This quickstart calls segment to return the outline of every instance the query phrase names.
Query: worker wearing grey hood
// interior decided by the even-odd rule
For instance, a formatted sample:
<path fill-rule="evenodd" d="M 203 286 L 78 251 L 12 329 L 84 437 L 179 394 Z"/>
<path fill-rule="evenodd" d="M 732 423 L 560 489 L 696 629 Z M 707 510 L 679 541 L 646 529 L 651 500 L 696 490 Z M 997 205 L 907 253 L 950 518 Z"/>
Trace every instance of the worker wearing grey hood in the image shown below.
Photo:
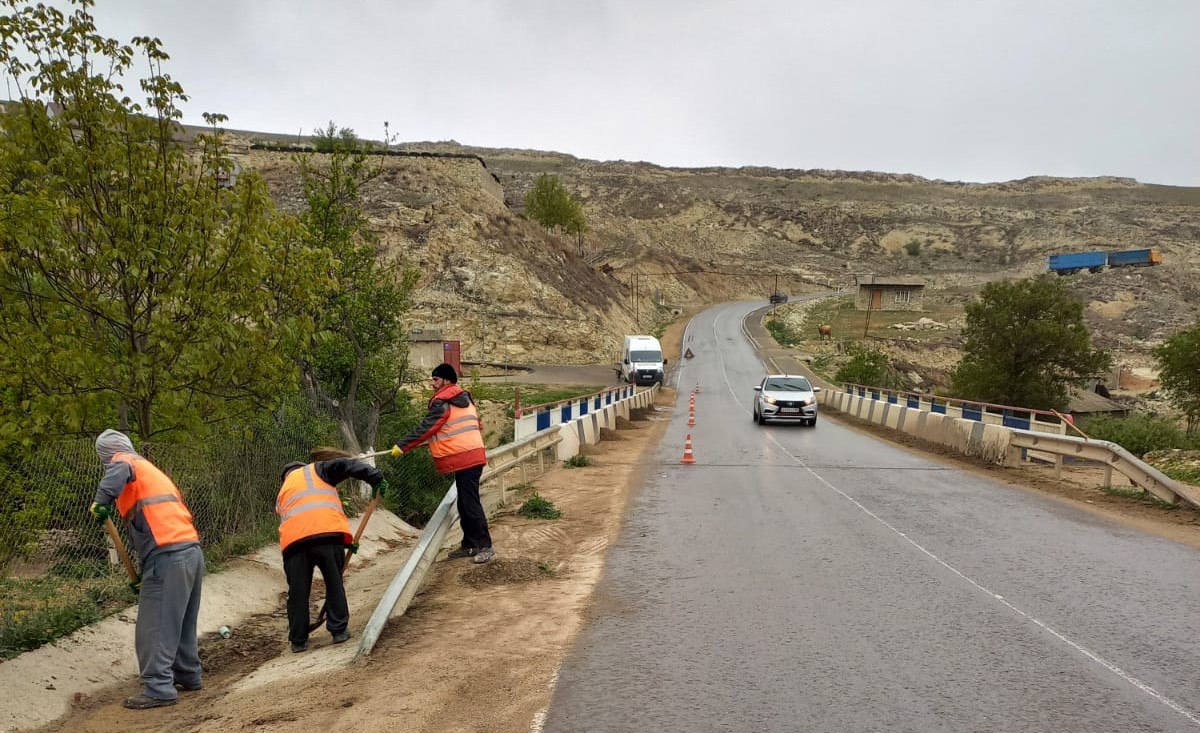
<path fill-rule="evenodd" d="M 106 468 L 90 510 L 100 520 L 116 515 L 122 518 L 139 557 L 141 570 L 135 646 L 144 692 L 124 701 L 125 708 L 142 709 L 172 705 L 178 701 L 179 690 L 201 690 L 201 671 L 196 634 L 204 564 L 198 536 L 180 491 L 166 474 L 136 452 L 128 436 L 110 428 L 97 437 L 96 450 Z"/>

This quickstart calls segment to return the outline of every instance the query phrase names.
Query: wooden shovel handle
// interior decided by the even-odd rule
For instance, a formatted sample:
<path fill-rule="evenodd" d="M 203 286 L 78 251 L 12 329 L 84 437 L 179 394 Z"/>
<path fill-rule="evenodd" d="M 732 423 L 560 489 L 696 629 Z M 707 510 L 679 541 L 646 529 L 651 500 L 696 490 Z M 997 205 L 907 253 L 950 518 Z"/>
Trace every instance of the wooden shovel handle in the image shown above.
<path fill-rule="evenodd" d="M 110 517 L 106 517 L 104 522 L 106 530 L 130 579 L 134 583 L 139 582 L 138 574 L 134 567 L 130 557 L 114 523 Z"/>

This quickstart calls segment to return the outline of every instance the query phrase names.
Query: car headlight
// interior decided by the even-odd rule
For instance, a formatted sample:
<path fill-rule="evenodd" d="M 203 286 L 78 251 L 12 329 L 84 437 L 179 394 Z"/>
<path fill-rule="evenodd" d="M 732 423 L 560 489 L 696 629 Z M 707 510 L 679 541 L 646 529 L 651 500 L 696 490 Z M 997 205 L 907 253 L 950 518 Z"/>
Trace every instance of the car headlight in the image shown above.
<path fill-rule="evenodd" d="M 803 407 L 807 406 L 811 403 L 807 400 L 800 400 L 799 402 L 799 406 Z"/>
<path fill-rule="evenodd" d="M 771 397 L 767 396 L 769 397 L 764 397 L 764 401 L 766 404 L 770 404 L 772 405 L 776 404 L 777 400 L 775 398 Z"/>

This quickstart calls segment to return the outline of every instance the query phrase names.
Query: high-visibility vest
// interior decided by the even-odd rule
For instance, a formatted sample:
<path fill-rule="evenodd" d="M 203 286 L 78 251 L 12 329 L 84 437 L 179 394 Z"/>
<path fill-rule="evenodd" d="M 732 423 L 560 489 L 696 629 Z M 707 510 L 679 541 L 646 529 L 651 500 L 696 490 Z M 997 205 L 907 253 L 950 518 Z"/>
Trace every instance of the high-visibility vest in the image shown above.
<path fill-rule="evenodd" d="M 446 473 L 486 463 L 486 455 L 479 417 L 476 407 L 473 402 L 466 407 L 459 407 L 451 403 L 447 420 L 429 440 L 430 451 L 437 470 Z"/>
<path fill-rule="evenodd" d="M 348 520 L 343 510 L 341 499 L 335 487 L 324 481 L 315 470 L 315 465 L 311 463 L 287 474 L 277 498 L 275 509 L 281 520 L 279 530 L 281 550 L 295 542 L 316 535 L 341 533 L 345 544 L 352 542 Z"/>
<path fill-rule="evenodd" d="M 156 546 L 160 547 L 187 542 L 199 542 L 199 537 L 193 523 L 193 518 L 183 501 L 180 491 L 169 477 L 149 461 L 136 453 L 116 453 L 111 460 L 126 463 L 132 470 L 133 480 L 127 484 L 115 501 L 116 507 L 126 522 L 132 524 L 139 515 L 143 518 Z"/>

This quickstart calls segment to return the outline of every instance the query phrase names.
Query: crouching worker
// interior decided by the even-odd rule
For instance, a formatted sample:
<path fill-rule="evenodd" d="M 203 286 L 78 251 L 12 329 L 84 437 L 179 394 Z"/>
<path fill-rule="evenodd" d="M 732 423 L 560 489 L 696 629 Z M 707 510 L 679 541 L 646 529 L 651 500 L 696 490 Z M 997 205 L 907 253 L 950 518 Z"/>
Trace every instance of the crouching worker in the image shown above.
<path fill-rule="evenodd" d="M 320 569 L 326 590 L 327 629 L 336 645 L 350 638 L 348 630 L 349 613 L 342 577 L 347 548 L 356 551 L 336 485 L 348 478 L 363 480 L 380 492 L 386 487 L 382 472 L 365 462 L 335 449 L 316 449 L 311 463 L 292 462 L 285 466 L 281 475 L 282 485 L 275 507 L 281 521 L 279 531 L 286 578 L 289 587 L 287 606 L 291 652 L 298 653 L 306 650 L 309 632 L 309 602 L 314 568 Z"/>
<path fill-rule="evenodd" d="M 106 430 L 97 438 L 96 449 L 106 468 L 90 510 L 99 521 L 112 516 L 111 504 L 122 517 L 139 558 L 141 574 L 135 636 L 135 649 L 144 691 L 122 702 L 126 708 L 143 709 L 177 704 L 180 690 L 194 691 L 202 688 L 197 641 L 197 623 L 205 563 L 192 517 L 172 479 L 135 451 L 129 438 L 116 430 Z"/>

